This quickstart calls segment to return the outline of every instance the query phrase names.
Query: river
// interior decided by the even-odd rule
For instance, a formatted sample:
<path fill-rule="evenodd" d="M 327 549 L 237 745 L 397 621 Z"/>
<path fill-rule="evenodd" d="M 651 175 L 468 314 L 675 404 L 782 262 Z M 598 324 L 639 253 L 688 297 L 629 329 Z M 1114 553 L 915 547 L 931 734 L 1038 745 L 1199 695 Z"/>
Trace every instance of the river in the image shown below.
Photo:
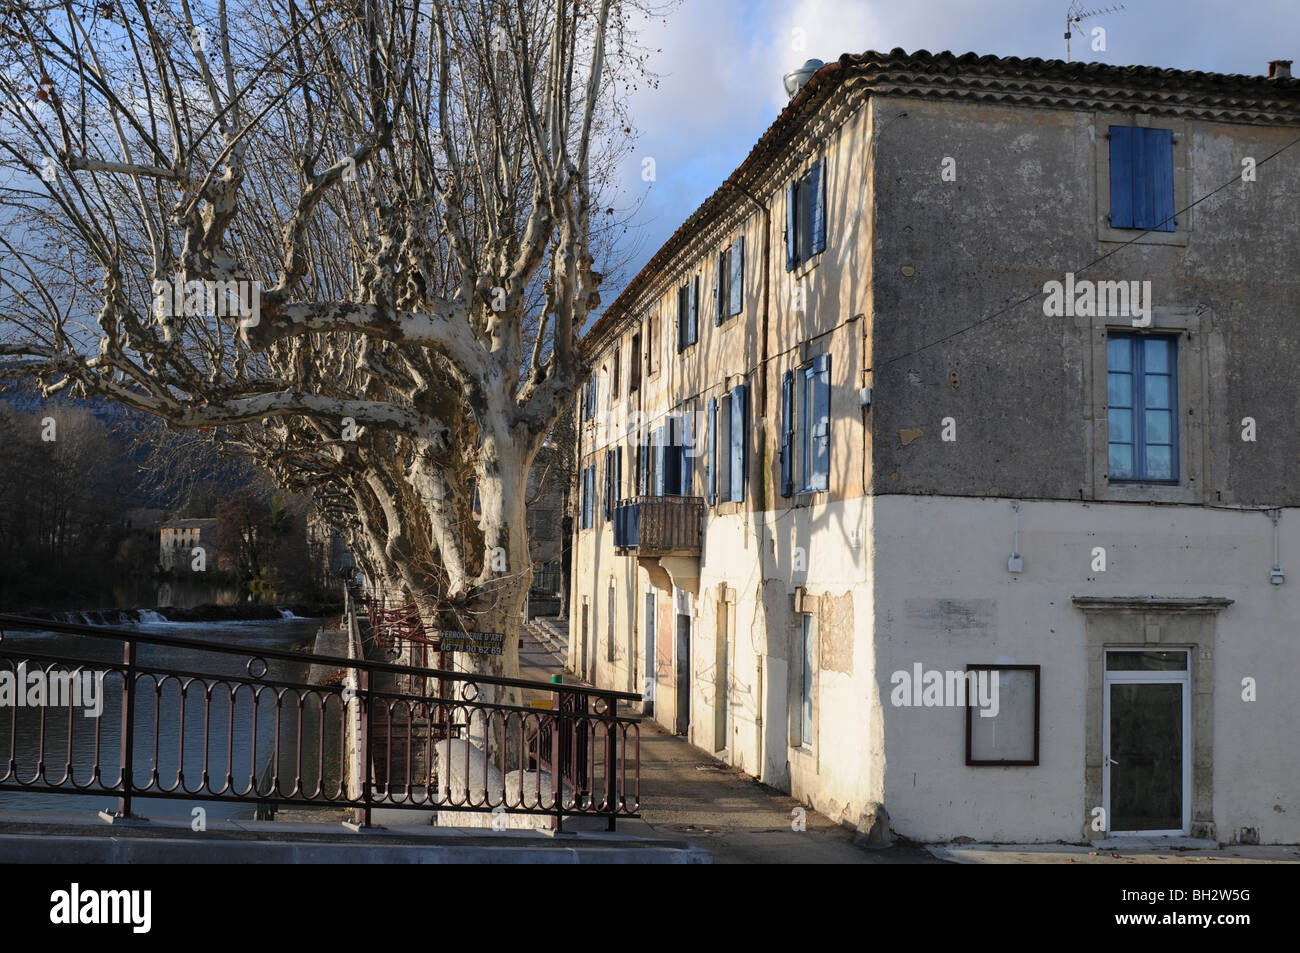
<path fill-rule="evenodd" d="M 230 769 L 237 788 L 245 788 L 251 774 L 266 779 L 273 751 L 280 750 L 280 777 L 292 779 L 296 773 L 298 719 L 295 706 L 284 706 L 278 720 L 268 692 L 255 707 L 250 689 L 236 690 L 233 707 L 220 687 L 206 703 L 202 689 L 193 683 L 182 702 L 179 680 L 168 678 L 155 702 L 152 679 L 142 678 L 138 683 L 133 771 L 137 786 L 156 768 L 163 788 L 173 785 L 183 751 L 185 788 L 194 791 L 205 769 L 222 780 Z M 102 712 L 98 719 L 74 708 L 0 706 L 0 776 L 12 751 L 20 780 L 33 778 L 43 722 L 46 742 L 46 778 L 57 780 L 70 760 L 74 780 L 81 786 L 92 780 L 97 732 L 103 774 L 110 784 L 118 775 L 121 728 L 121 676 L 112 672 L 104 677 Z M 316 631 L 324 620 L 295 618 L 275 621 L 191 623 L 150 622 L 128 627 L 140 632 L 236 645 L 255 655 L 259 649 L 311 652 Z M 3 636 L 0 673 L 16 671 L 16 652 L 64 654 L 111 663 L 121 661 L 121 642 L 67 633 L 7 631 Z M 138 664 L 204 674 L 246 676 L 246 656 L 194 649 L 140 644 Z M 78 814 L 117 809 L 114 795 L 0 790 L 0 811 L 52 811 Z M 190 817 L 200 803 L 210 819 L 253 817 L 254 805 L 234 802 L 194 801 L 138 796 L 132 812 L 149 817 Z M 337 778 L 337 732 L 325 732 L 325 758 L 320 757 L 319 713 L 307 706 L 302 721 L 304 780 L 313 787 L 323 759 L 326 779 Z M 262 681 L 306 683 L 311 663 L 269 659 Z M 206 739 L 203 715 L 205 704 L 210 705 Z M 39 666 L 34 662 L 25 667 L 30 673 Z"/>

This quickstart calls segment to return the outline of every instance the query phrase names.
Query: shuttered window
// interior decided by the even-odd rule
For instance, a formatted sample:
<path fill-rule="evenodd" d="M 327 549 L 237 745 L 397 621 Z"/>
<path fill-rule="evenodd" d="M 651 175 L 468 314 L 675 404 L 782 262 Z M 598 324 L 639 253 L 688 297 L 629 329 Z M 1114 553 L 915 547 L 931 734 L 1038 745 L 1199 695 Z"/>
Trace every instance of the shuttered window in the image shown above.
<path fill-rule="evenodd" d="M 830 395 L 830 355 L 820 355 L 802 369 L 803 378 L 802 411 L 803 490 L 807 492 L 824 491 L 829 487 L 830 423 L 829 403 Z"/>
<path fill-rule="evenodd" d="M 580 498 L 580 521 L 582 529 L 589 529 L 593 527 L 595 486 L 596 480 L 596 469 L 595 464 L 584 468 L 581 473 Z"/>
<path fill-rule="evenodd" d="M 744 501 L 747 451 L 747 428 L 746 387 L 742 384 L 732 390 L 730 403 L 729 462 L 729 500 L 733 502 Z"/>
<path fill-rule="evenodd" d="M 738 315 L 743 310 L 744 288 L 744 235 L 736 237 L 729 251 L 729 274 L 728 278 L 729 304 L 728 315 Z"/>
<path fill-rule="evenodd" d="M 715 504 L 717 497 L 717 468 L 718 402 L 716 398 L 710 398 L 706 418 L 706 453 L 705 494 L 707 504 L 711 506 Z"/>
<path fill-rule="evenodd" d="M 694 496 L 694 457 L 697 452 L 696 444 L 697 436 L 694 432 L 694 415 L 688 410 L 681 415 L 679 428 L 680 442 L 678 449 L 680 468 L 680 480 L 679 493 L 684 496 Z"/>
<path fill-rule="evenodd" d="M 615 480 L 614 453 L 611 449 L 605 452 L 604 505 L 604 517 L 606 522 L 612 520 L 615 498 Z"/>
<path fill-rule="evenodd" d="M 795 387 L 793 371 L 786 371 L 783 376 L 782 383 L 780 466 L 780 492 L 783 497 L 790 497 L 794 491 L 794 434 L 795 430 L 794 413 Z"/>
<path fill-rule="evenodd" d="M 1109 129 L 1110 212 L 1109 221 L 1112 228 L 1136 229 L 1175 232 L 1173 134 L 1171 130 L 1111 125 Z"/>
<path fill-rule="evenodd" d="M 744 235 L 737 237 L 728 248 L 718 255 L 718 276 L 715 299 L 715 324 L 722 324 L 727 318 L 740 313 L 743 309 L 744 273 Z"/>
<path fill-rule="evenodd" d="M 786 271 L 792 270 L 824 250 L 826 245 L 826 171 L 824 158 L 813 164 L 804 175 L 787 185 L 786 202 Z"/>
<path fill-rule="evenodd" d="M 699 279 L 697 275 L 689 280 L 687 284 L 680 287 L 678 293 L 678 352 L 696 343 L 698 338 L 698 311 Z"/>

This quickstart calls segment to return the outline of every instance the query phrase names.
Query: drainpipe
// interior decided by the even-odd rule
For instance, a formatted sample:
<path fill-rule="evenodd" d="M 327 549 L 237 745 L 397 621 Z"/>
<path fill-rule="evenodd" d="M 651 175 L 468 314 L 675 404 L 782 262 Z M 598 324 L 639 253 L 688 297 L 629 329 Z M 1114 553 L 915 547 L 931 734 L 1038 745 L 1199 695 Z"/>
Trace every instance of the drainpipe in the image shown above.
<path fill-rule="evenodd" d="M 752 193 L 738 185 L 727 185 L 748 199 L 761 213 L 763 221 L 763 238 L 760 356 L 759 365 L 759 420 L 766 422 L 768 402 L 769 319 L 770 303 L 771 212 L 769 207 L 757 199 Z M 765 738 L 763 729 L 765 700 L 763 692 L 763 681 L 766 653 L 756 653 L 756 678 L 757 686 L 755 722 L 757 762 L 755 776 L 761 781 L 765 775 Z M 760 566 L 758 589 L 758 606 L 764 606 L 764 575 L 763 571 L 766 521 L 760 518 L 758 532 L 758 555 Z M 766 449 L 766 428 L 764 425 L 762 446 Z M 766 472 L 762 478 L 766 480 Z"/>

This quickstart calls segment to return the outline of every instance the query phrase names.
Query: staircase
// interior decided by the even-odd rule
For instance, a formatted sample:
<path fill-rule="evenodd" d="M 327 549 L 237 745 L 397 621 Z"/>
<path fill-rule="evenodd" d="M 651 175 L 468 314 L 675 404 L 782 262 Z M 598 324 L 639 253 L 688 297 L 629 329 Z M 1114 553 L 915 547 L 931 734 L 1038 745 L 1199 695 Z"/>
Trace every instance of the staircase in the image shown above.
<path fill-rule="evenodd" d="M 568 655 L 568 632 L 567 621 L 558 619 L 554 617 L 535 617 L 527 623 L 526 630 L 554 656 L 562 666 L 566 664 Z"/>

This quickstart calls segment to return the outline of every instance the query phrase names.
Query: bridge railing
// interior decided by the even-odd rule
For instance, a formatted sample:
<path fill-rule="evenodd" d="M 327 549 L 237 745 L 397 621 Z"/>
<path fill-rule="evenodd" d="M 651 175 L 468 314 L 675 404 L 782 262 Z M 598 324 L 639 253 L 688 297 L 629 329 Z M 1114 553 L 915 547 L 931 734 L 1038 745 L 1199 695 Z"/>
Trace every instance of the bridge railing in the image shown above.
<path fill-rule="evenodd" d="M 639 719 L 618 707 L 641 696 L 629 693 L 195 639 L 157 633 L 0 615 L 0 791 L 114 796 L 117 816 L 130 817 L 138 799 L 354 808 L 360 825 L 369 826 L 373 809 L 548 815 L 558 830 L 569 816 L 599 817 L 613 830 L 616 819 L 639 816 Z M 332 673 L 317 685 L 289 675 L 308 663 Z M 430 694 L 389 689 L 401 683 L 429 686 Z M 545 693 L 547 701 L 529 703 L 527 693 Z"/>

